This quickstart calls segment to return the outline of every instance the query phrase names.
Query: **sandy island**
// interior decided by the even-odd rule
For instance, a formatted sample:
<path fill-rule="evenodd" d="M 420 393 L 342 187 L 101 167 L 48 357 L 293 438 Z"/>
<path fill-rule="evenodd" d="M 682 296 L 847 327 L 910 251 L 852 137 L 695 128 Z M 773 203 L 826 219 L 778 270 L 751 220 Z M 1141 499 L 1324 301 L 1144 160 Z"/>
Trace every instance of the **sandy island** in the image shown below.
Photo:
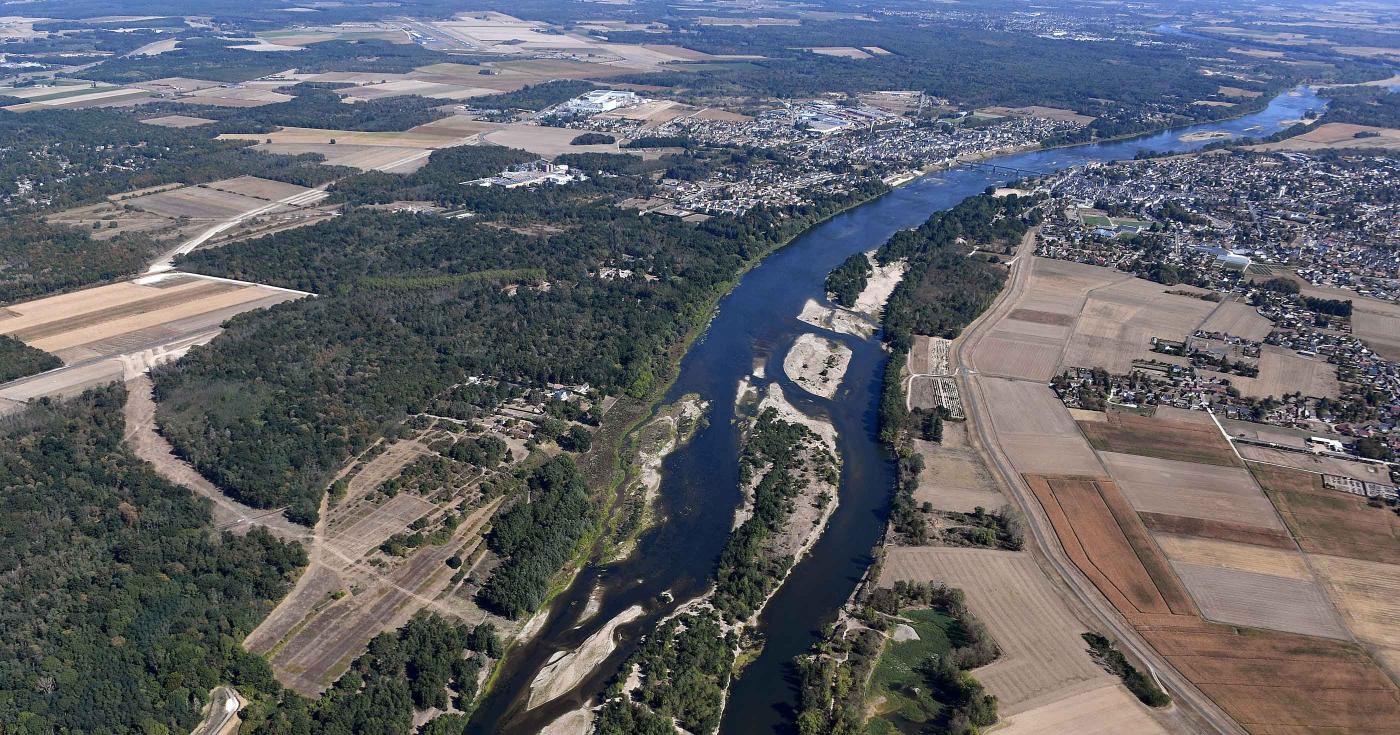
<path fill-rule="evenodd" d="M 834 397 L 840 386 L 852 356 L 852 350 L 837 341 L 810 333 L 800 335 L 785 357 L 783 367 L 787 376 L 805 390 L 828 399 Z"/>
<path fill-rule="evenodd" d="M 527 709 L 549 702 L 572 690 L 616 649 L 614 634 L 616 628 L 640 617 L 644 613 L 641 605 L 633 605 L 612 619 L 592 635 L 574 651 L 558 653 L 539 673 L 532 684 Z"/>
<path fill-rule="evenodd" d="M 881 266 L 874 263 L 871 251 L 866 258 L 871 258 L 873 271 L 867 283 L 851 309 L 810 299 L 805 303 L 798 317 L 800 321 L 833 331 L 868 339 L 878 331 L 883 307 L 903 277 L 908 265 L 903 260 Z"/>

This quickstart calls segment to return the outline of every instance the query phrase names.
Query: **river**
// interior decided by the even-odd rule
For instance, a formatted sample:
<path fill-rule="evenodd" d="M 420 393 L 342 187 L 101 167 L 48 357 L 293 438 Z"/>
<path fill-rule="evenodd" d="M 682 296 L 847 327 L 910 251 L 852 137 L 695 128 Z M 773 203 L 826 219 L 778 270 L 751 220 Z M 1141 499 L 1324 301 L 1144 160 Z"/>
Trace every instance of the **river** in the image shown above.
<path fill-rule="evenodd" d="M 660 494 L 662 522 L 640 538 L 634 554 L 620 563 L 587 566 L 566 591 L 556 597 L 544 626 L 533 639 L 512 651 L 492 691 L 474 715 L 471 733 L 531 732 L 599 694 L 640 638 L 679 604 L 702 593 L 729 532 L 737 503 L 739 439 L 734 407 L 737 383 L 763 365 L 767 381 L 777 381 L 800 411 L 830 416 L 838 432 L 843 469 L 840 502 L 823 537 L 794 569 L 760 617 L 764 649 L 734 682 L 720 731 L 727 734 L 791 732 L 796 691 L 790 662 L 818 640 L 871 562 L 870 553 L 882 533 L 895 475 L 893 465 L 877 441 L 876 411 L 886 355 L 877 341 L 830 334 L 854 350 L 840 393 L 832 400 L 819 399 L 794 386 L 782 373 L 782 357 L 798 335 L 816 329 L 796 319 L 807 299 L 824 300 L 824 276 L 851 254 L 876 248 L 897 231 L 917 226 L 934 213 L 1013 177 L 1008 168 L 1047 173 L 1092 162 L 1129 159 L 1143 151 L 1185 152 L 1203 147 L 1208 141 L 1183 141 L 1192 133 L 1222 131 L 1241 136 L 1264 137 L 1326 104 L 1309 89 L 1300 88 L 1278 95 L 1265 109 L 1238 119 L 1205 124 L 1127 140 L 1008 155 L 984 162 L 1003 167 L 965 166 L 931 174 L 818 225 L 747 273 L 720 305 L 706 331 L 684 357 L 667 403 L 692 392 L 711 402 L 708 426 L 666 460 Z M 619 628 L 619 649 L 570 695 L 525 712 L 530 683 L 542 665 L 559 651 L 572 650 L 617 614 L 637 603 L 646 609 L 641 618 Z M 580 623 L 587 599 L 596 591 L 602 595 L 598 612 Z"/>

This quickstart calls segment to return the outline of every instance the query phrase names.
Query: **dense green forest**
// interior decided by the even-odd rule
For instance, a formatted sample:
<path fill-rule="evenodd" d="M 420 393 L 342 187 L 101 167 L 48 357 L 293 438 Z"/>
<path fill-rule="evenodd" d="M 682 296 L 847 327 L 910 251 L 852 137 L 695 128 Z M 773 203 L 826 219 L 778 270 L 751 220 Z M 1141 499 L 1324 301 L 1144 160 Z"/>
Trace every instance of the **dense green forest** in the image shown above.
<path fill-rule="evenodd" d="M 288 589 L 290 579 L 306 561 L 303 550 L 255 529 L 243 537 L 213 532 L 207 502 L 164 480 L 124 447 L 123 387 L 112 384 L 62 404 L 43 399 L 23 414 L 5 419 L 0 435 L 0 627 L 0 731 L 19 733 L 186 732 L 196 722 L 211 687 L 232 682 L 254 702 L 275 697 L 278 688 L 265 661 L 241 648 L 240 642 Z"/>
<path fill-rule="evenodd" d="M 856 253 L 847 258 L 841 265 L 831 271 L 825 280 L 825 288 L 835 302 L 848 308 L 853 306 L 860 294 L 864 290 L 873 271 L 869 258 L 863 253 Z"/>
<path fill-rule="evenodd" d="M 212 132 L 198 128 L 178 129 L 143 124 L 130 112 L 94 109 L 90 110 L 44 110 L 20 114 L 0 112 L 0 174 L 0 202 L 11 212 L 28 209 L 56 209 L 99 200 L 107 195 L 173 182 L 193 184 L 245 174 L 310 186 L 352 173 L 350 169 L 320 165 L 320 155 L 281 156 L 246 150 L 251 142 L 212 139 Z"/>
<path fill-rule="evenodd" d="M 587 383 L 606 392 L 648 396 L 671 368 L 670 350 L 684 339 L 743 265 L 833 211 L 884 190 L 878 180 L 844 197 L 792 209 L 754 209 L 741 218 L 715 218 L 699 225 L 618 209 L 611 202 L 647 190 L 648 178 L 630 175 L 532 191 L 464 186 L 458 183 L 528 154 L 490 147 L 466 147 L 437 152 L 420 172 L 400 179 L 371 174 L 341 182 L 335 191 L 350 202 L 421 198 L 478 213 L 468 220 L 358 208 L 325 223 L 196 253 L 178 262 L 183 269 L 313 291 L 321 296 L 237 316 L 217 340 L 154 372 L 162 427 L 179 453 L 232 495 L 258 507 L 292 506 L 289 516 L 309 523 L 331 472 L 409 412 L 420 411 L 449 386 L 477 374 L 523 383 Z M 616 263 L 635 271 L 632 278 L 606 280 L 588 275 Z"/>
<path fill-rule="evenodd" d="M 88 232 L 74 228 L 46 224 L 34 218 L 15 217 L 0 220 L 0 303 L 11 303 L 114 278 L 139 271 L 160 248 L 150 237 L 139 234 L 127 234 L 104 240 L 93 240 Z"/>
<path fill-rule="evenodd" d="M 711 733 L 718 726 L 722 708 L 723 694 L 732 672 L 737 641 L 733 633 L 725 633 L 713 613 L 694 613 L 674 618 L 660 625 L 622 667 L 624 673 L 636 667 L 641 675 L 641 687 L 632 700 L 623 695 L 624 675 L 610 686 L 594 726 L 596 735 L 673 735 L 675 728 L 672 721 L 691 733 Z"/>
<path fill-rule="evenodd" d="M 280 703 L 250 708 L 240 714 L 245 720 L 240 732 L 250 735 L 402 735 L 413 731 L 414 710 L 452 707 L 469 714 L 477 691 L 478 675 L 490 659 L 502 656 L 502 645 L 493 627 L 484 623 L 473 628 L 457 625 L 431 612 L 414 617 L 403 628 L 378 635 L 327 692 L 314 701 L 286 691 Z M 460 735 L 465 728 L 465 714 L 444 714 L 419 732 L 437 735 Z"/>
<path fill-rule="evenodd" d="M 746 485 L 756 473 L 763 473 L 752 492 L 752 514 L 731 533 L 720 555 L 715 576 L 714 607 L 731 622 L 748 619 L 784 577 L 794 561 L 790 556 L 776 558 L 767 548 L 769 539 L 783 531 L 794 509 L 794 500 L 807 483 L 800 473 L 804 470 L 820 474 L 829 473 L 834 484 L 834 466 L 827 455 L 802 450 L 817 439 L 806 426 L 780 420 L 771 407 L 760 414 L 746 433 L 744 449 L 740 459 L 741 483 Z"/>
<path fill-rule="evenodd" d="M 292 100 L 253 107 L 217 107 L 170 103 L 161 103 L 144 106 L 148 114 L 158 113 L 192 115 L 218 121 L 209 130 L 215 133 L 252 133 L 269 132 L 280 126 L 365 131 L 402 131 L 444 117 L 447 113 L 439 110 L 442 101 L 416 96 L 394 96 L 348 104 L 332 89 L 309 83 L 300 83 L 282 90 L 295 96 Z"/>
<path fill-rule="evenodd" d="M 544 600 L 551 579 L 574 554 L 577 546 L 590 524 L 592 515 L 589 489 L 574 463 L 566 455 L 552 459 L 530 473 L 526 481 L 529 500 L 518 504 L 493 520 L 492 529 L 486 540 L 489 548 L 504 559 L 478 595 L 479 601 L 487 608 L 516 620 L 536 611 Z"/>
<path fill-rule="evenodd" d="M 19 340 L 7 335 L 0 335 L 0 382 L 5 382 L 60 367 L 62 363 L 58 358 L 46 352 L 29 346 Z"/>

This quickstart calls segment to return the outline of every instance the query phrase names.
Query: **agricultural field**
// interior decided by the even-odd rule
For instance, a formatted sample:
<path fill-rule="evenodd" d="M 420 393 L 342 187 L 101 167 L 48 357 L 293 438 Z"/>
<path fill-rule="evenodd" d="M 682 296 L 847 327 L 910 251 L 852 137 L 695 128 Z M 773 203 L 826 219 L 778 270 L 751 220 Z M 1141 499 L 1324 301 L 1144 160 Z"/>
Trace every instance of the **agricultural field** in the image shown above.
<path fill-rule="evenodd" d="M 1171 562 L 1205 566 L 1211 566 L 1306 581 L 1314 579 L 1302 555 L 1295 549 L 1286 549 L 1193 536 L 1167 533 L 1155 533 L 1154 537 L 1158 545 Z"/>
<path fill-rule="evenodd" d="M 1062 356 L 1074 330 L 1074 326 L 1091 291 L 1128 279 L 1127 275 L 1105 268 L 1033 257 L 1029 282 L 1014 305 L 1013 310 L 1000 320 L 978 344 L 975 359 L 978 369 L 985 374 L 1046 382 L 1059 372 Z"/>
<path fill-rule="evenodd" d="M 1250 470 L 1273 502 L 1302 549 L 1309 553 L 1352 558 L 1390 564 L 1400 564 L 1400 516 L 1386 510 L 1370 507 L 1364 498 L 1323 488 L 1320 475 L 1276 466 L 1251 463 Z"/>
<path fill-rule="evenodd" d="M 1075 422 L 1050 388 L 1042 384 L 981 376 L 980 382 L 1000 444 L 1016 469 L 1023 473 L 1080 474 L 1101 474 L 1103 470 L 1089 443 L 1074 428 Z"/>
<path fill-rule="evenodd" d="M 1130 372 L 1133 360 L 1149 357 L 1152 337 L 1184 341 L 1215 308 L 1212 303 L 1189 297 L 1165 293 L 1168 287 L 1141 279 L 1134 278 L 1092 291 L 1081 310 L 1063 357 L 1064 365 L 1089 368 L 1100 367 L 1118 375 Z"/>
<path fill-rule="evenodd" d="M 1134 623 L 1166 616 L 1195 616 L 1195 608 L 1190 597 L 1149 534 L 1111 480 L 1105 478 L 1026 475 L 1025 479 L 1052 523 L 1068 556 L 1118 610 Z"/>
<path fill-rule="evenodd" d="M 928 502 L 937 510 L 967 513 L 978 507 L 991 511 L 998 509 L 1007 502 L 977 451 L 969 445 L 966 422 L 945 421 L 942 443 L 914 440 L 915 449 L 924 461 L 924 469 L 920 475 L 918 487 L 914 491 L 914 499 L 917 504 Z"/>
<path fill-rule="evenodd" d="M 212 124 L 216 121 L 210 119 L 191 116 L 179 115 L 166 115 L 162 116 L 144 119 L 141 122 L 151 125 L 174 128 L 184 128 L 197 127 L 205 125 Z"/>
<path fill-rule="evenodd" d="M 1105 451 L 1099 455 L 1125 497 L 1138 512 L 1183 516 L 1210 521 L 1230 522 L 1282 531 L 1284 527 L 1268 498 L 1258 489 L 1248 471 L 1242 468 L 1212 465 Z"/>
<path fill-rule="evenodd" d="M 1045 705 L 1089 687 L 1116 686 L 1114 678 L 1090 657 L 1080 633 L 1086 632 L 1035 561 L 1026 553 L 986 549 L 941 547 L 889 547 L 879 582 L 884 587 L 899 581 L 926 582 L 933 580 L 964 590 L 969 608 L 987 627 L 1003 654 L 998 660 L 972 673 L 998 700 L 1001 715 L 1010 716 Z M 1142 708 L 1131 696 L 1123 703 L 1133 710 Z"/>
<path fill-rule="evenodd" d="M 1379 354 L 1389 360 L 1400 361 L 1400 305 L 1369 298 L 1359 297 L 1349 291 L 1343 296 L 1353 302 L 1352 326 L 1353 334 L 1364 341 Z M 1332 290 L 1328 290 L 1324 293 L 1337 294 Z M 1305 289 L 1305 291 L 1315 291 L 1318 289 Z M 1342 296 L 1331 296 L 1338 299 Z"/>
<path fill-rule="evenodd" d="M 1143 417 L 1129 414 L 1112 413 L 1102 422 L 1079 422 L 1079 427 L 1093 448 L 1101 452 L 1124 453 L 1156 458 L 1229 467 L 1240 466 L 1230 444 L 1212 424 Z"/>
<path fill-rule="evenodd" d="M 1332 149 L 1347 149 L 1360 147 L 1377 148 L 1393 151 L 1400 150 L 1400 130 L 1347 123 L 1325 123 L 1305 133 L 1276 142 L 1251 146 L 1252 149 L 1260 150 L 1293 151 L 1312 151 Z M 1376 136 L 1357 138 L 1357 133 L 1375 133 Z"/>
<path fill-rule="evenodd" d="M 1391 731 L 1400 714 L 1400 689 L 1354 644 L 1320 638 L 1184 620 L 1177 624 L 1142 627 L 1141 632 L 1166 659 L 1251 733 L 1314 732 L 1382 733 Z"/>
<path fill-rule="evenodd" d="M 0 312 L 0 332 L 58 356 L 65 364 L 65 368 L 0 386 L 0 400 L 21 402 L 44 395 L 73 395 L 94 384 L 137 376 L 153 365 L 173 360 L 194 345 L 209 341 L 220 331 L 220 325 L 236 314 L 306 296 L 301 292 L 181 274 L 162 277 L 146 277 L 12 305 Z"/>
<path fill-rule="evenodd" d="M 1119 735 L 1123 733 L 1138 735 L 1166 735 L 1169 731 L 1151 717 L 1144 707 L 1124 688 L 1108 682 L 1005 718 L 1005 723 L 996 730 L 997 735 L 1061 735 L 1068 732 L 1077 735 Z"/>
<path fill-rule="evenodd" d="M 1287 393 L 1299 391 L 1308 396 L 1338 398 L 1339 392 L 1336 367 L 1323 359 L 1302 357 L 1293 351 L 1265 344 L 1258 361 L 1259 377 L 1230 376 L 1231 384 L 1246 396 L 1259 398 L 1280 397 Z"/>
<path fill-rule="evenodd" d="M 1315 581 L 1202 564 L 1175 562 L 1171 566 L 1185 585 L 1205 618 L 1219 622 L 1327 638 L 1344 639 L 1349 636 L 1336 616 L 1322 587 Z"/>
<path fill-rule="evenodd" d="M 1400 677 L 1400 565 L 1322 555 L 1312 555 L 1311 563 L 1323 580 L 1332 599 L 1337 605 L 1348 627 L 1358 639 L 1375 647 L 1376 656 L 1393 678 Z"/>
<path fill-rule="evenodd" d="M 1255 308 L 1240 302 L 1227 300 L 1219 303 L 1214 310 L 1202 323 L 1199 328 L 1204 331 L 1225 333 L 1246 339 L 1257 341 L 1262 341 L 1273 329 L 1272 322 L 1258 313 Z"/>

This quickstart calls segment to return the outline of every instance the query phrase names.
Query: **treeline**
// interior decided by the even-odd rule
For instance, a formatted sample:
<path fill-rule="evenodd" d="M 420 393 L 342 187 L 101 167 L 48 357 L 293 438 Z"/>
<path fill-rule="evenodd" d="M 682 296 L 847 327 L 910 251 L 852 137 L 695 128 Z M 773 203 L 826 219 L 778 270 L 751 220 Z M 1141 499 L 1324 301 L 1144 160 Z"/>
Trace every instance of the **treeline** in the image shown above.
<path fill-rule="evenodd" d="M 553 80 L 539 84 L 526 86 L 518 90 L 470 98 L 469 105 L 476 109 L 519 109 L 537 111 L 556 105 L 590 91 L 596 87 L 595 83 L 579 80 Z"/>
<path fill-rule="evenodd" d="M 37 218 L 13 217 L 0 220 L 0 286 L 0 303 L 11 303 L 85 285 L 109 280 L 141 270 L 159 250 L 159 245 L 148 237 L 138 233 L 126 234 L 103 240 L 94 240 L 87 231 L 47 224 Z"/>
<path fill-rule="evenodd" d="M 302 547 L 280 541 L 258 528 L 241 537 L 213 531 L 208 502 L 164 480 L 124 447 L 123 388 L 117 383 L 64 403 L 41 399 L 24 413 L 4 419 L 0 432 L 0 579 L 0 727 L 0 731 L 89 733 L 190 731 L 212 687 L 231 683 L 259 707 L 275 700 L 280 690 L 265 660 L 244 650 L 239 642 L 272 608 L 306 560 Z"/>
<path fill-rule="evenodd" d="M 725 632 L 712 611 L 677 616 L 661 624 L 622 666 L 623 674 L 615 679 L 605 694 L 605 703 L 598 712 L 593 731 L 596 735 L 674 735 L 676 725 L 691 733 L 712 733 L 718 726 L 722 712 L 723 696 L 734 666 L 734 650 L 738 643 L 735 634 Z M 641 676 L 641 688 L 629 698 L 624 691 L 626 675 L 636 667 Z"/>
<path fill-rule="evenodd" d="M 494 519 L 492 529 L 486 540 L 488 547 L 503 559 L 477 597 L 483 606 L 509 618 L 518 619 L 534 612 L 543 603 L 551 579 L 572 558 L 592 519 L 589 489 L 573 461 L 564 455 L 550 460 L 532 472 L 526 479 L 529 502 L 522 502 Z"/>
<path fill-rule="evenodd" d="M 869 258 L 863 253 L 856 253 L 847 258 L 842 264 L 830 272 L 825 280 L 826 291 L 836 303 L 848 308 L 853 306 L 860 294 L 864 290 L 873 271 Z"/>
<path fill-rule="evenodd" d="M 500 658 L 504 649 L 492 625 L 484 623 L 471 628 L 454 624 L 434 613 L 416 615 L 403 628 L 378 635 L 326 693 L 312 701 L 287 691 L 278 705 L 252 707 L 239 714 L 244 719 L 240 732 L 256 735 L 397 735 L 414 732 L 414 713 L 432 708 L 457 710 L 463 714 L 440 714 L 417 732 L 435 735 L 461 735 L 465 730 L 467 714 L 473 709 L 479 674 L 492 658 Z"/>
<path fill-rule="evenodd" d="M 371 72 L 406 73 L 420 66 L 443 62 L 469 63 L 470 59 L 427 49 L 415 43 L 398 44 L 382 40 L 327 41 L 308 45 L 302 49 L 274 52 L 252 51 L 236 47 L 258 41 L 190 36 L 181 39 L 177 49 L 156 55 L 113 58 L 82 72 L 82 78 L 117 84 L 127 84 L 171 77 L 184 77 L 229 83 L 243 82 L 294 68 L 303 73 L 313 73 L 348 70 Z"/>
<path fill-rule="evenodd" d="M 8 335 L 0 335 L 0 383 L 6 382 L 60 367 L 63 363 L 57 357 L 41 350 L 31 347 L 23 342 Z"/>
<path fill-rule="evenodd" d="M 1104 636 L 1091 632 L 1086 632 L 1081 635 L 1088 644 L 1093 657 L 1110 672 L 1120 677 L 1129 690 L 1141 701 L 1150 707 L 1159 708 L 1170 704 L 1170 698 L 1153 679 L 1143 673 L 1127 661 L 1126 657 Z"/>
<path fill-rule="evenodd" d="M 291 100 L 253 107 L 234 108 L 168 103 L 147 106 L 147 112 L 192 115 L 218 121 L 211 129 L 213 133 L 261 133 L 273 131 L 280 126 L 362 131 L 403 131 L 446 116 L 441 101 L 413 95 L 387 97 L 346 104 L 338 93 L 327 87 L 302 82 L 282 91 L 295 95 Z"/>

